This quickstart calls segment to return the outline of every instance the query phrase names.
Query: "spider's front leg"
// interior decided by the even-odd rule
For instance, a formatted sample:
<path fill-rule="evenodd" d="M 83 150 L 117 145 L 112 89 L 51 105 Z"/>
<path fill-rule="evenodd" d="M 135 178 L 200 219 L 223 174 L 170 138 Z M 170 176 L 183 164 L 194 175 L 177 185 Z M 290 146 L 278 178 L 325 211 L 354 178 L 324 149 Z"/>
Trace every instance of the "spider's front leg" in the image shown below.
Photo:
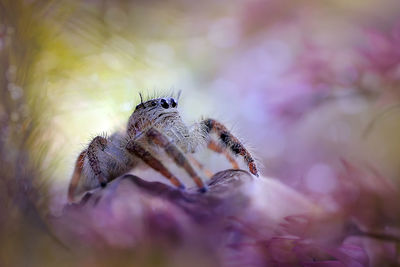
<path fill-rule="evenodd" d="M 148 151 L 143 148 L 139 143 L 134 140 L 129 140 L 126 146 L 127 151 L 141 159 L 149 166 L 155 170 L 159 172 L 165 177 L 173 184 L 179 188 L 184 189 L 185 187 L 179 180 L 179 179 L 172 174 L 163 164 Z"/>
<path fill-rule="evenodd" d="M 100 163 L 98 156 L 98 152 L 99 150 L 104 151 L 108 143 L 107 139 L 101 136 L 96 136 L 89 145 L 86 153 L 91 167 L 95 176 L 99 182 L 101 186 L 101 187 L 105 187 L 108 181 L 107 180 L 102 174 L 101 172 Z"/>
<path fill-rule="evenodd" d="M 257 168 L 254 159 L 248 151 L 235 136 L 232 135 L 224 125 L 217 121 L 209 118 L 210 119 L 203 120 L 200 124 L 204 125 L 207 134 L 211 134 L 213 133 L 217 135 L 221 142 L 225 147 L 230 149 L 235 155 L 239 155 L 243 157 L 245 162 L 248 166 L 250 172 L 254 175 L 258 177 L 259 176 Z M 207 147 L 217 152 L 221 153 L 218 147 L 215 147 L 216 144 L 213 144 L 211 140 Z M 228 159 L 235 167 L 235 161 L 228 157 Z"/>
<path fill-rule="evenodd" d="M 100 163 L 99 158 L 99 152 L 105 149 L 108 143 L 107 139 L 101 136 L 97 136 L 92 140 L 87 149 L 83 150 L 78 157 L 75 163 L 74 171 L 69 185 L 68 192 L 68 198 L 71 202 L 74 200 L 76 192 L 79 191 L 79 184 L 81 183 L 82 175 L 85 163 L 89 165 L 90 172 L 92 177 L 99 182 L 103 188 L 107 183 L 107 179 L 102 175 Z"/>
<path fill-rule="evenodd" d="M 164 149 L 168 156 L 172 158 L 178 166 L 182 167 L 189 175 L 193 180 L 201 192 L 206 192 L 207 189 L 202 180 L 197 174 L 193 168 L 189 161 L 186 157 L 175 144 L 168 139 L 168 137 L 163 134 L 155 128 L 151 128 L 146 132 L 146 136 L 148 139 L 150 141 Z"/>
<path fill-rule="evenodd" d="M 80 181 L 82 172 L 84 159 L 86 156 L 87 151 L 86 149 L 81 152 L 76 161 L 73 173 L 71 180 L 69 184 L 68 191 L 68 198 L 70 202 L 73 202 L 75 193 L 77 189 L 78 185 Z"/>

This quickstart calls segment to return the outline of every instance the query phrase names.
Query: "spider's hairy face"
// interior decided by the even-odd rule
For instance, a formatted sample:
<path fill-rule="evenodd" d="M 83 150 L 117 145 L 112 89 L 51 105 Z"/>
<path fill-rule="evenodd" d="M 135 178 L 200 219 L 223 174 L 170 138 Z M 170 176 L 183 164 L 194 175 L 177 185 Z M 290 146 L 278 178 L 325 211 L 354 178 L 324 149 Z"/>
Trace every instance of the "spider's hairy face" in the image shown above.
<path fill-rule="evenodd" d="M 172 97 L 164 97 L 162 98 L 151 99 L 141 103 L 136 106 L 135 110 L 130 117 L 128 124 L 128 129 L 135 129 L 134 133 L 135 132 L 143 130 L 146 126 L 153 125 L 160 125 L 164 124 L 169 121 L 179 118 L 178 108 L 177 110 L 178 105 L 177 100 Z"/>

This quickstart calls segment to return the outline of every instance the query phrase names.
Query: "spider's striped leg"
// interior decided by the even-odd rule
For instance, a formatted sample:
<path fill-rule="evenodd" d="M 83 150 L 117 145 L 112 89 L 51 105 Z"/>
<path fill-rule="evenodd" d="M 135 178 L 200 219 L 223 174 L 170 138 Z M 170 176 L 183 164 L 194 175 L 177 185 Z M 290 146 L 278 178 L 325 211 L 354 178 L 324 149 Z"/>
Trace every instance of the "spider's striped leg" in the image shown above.
<path fill-rule="evenodd" d="M 205 127 L 206 132 L 210 134 L 215 133 L 219 138 L 224 146 L 230 149 L 235 155 L 239 155 L 243 157 L 245 162 L 248 166 L 250 172 L 254 175 L 259 176 L 257 168 L 254 159 L 244 146 L 240 142 L 237 138 L 230 133 L 224 125 L 217 121 L 209 118 L 201 122 Z"/>
<path fill-rule="evenodd" d="M 88 150 L 83 150 L 78 157 L 75 163 L 74 171 L 68 189 L 68 199 L 71 203 L 72 202 L 74 201 L 75 193 L 76 190 L 80 180 L 83 167 L 84 158 L 85 158 L 87 151 Z"/>
<path fill-rule="evenodd" d="M 179 188 L 184 189 L 185 187 L 179 180 L 179 179 L 172 174 L 165 166 L 148 151 L 143 148 L 143 147 L 133 140 L 131 140 L 127 142 L 126 148 L 130 153 L 135 155 L 142 160 L 149 166 L 155 170 L 159 172 L 165 177 L 174 185 Z"/>
<path fill-rule="evenodd" d="M 170 142 L 168 138 L 163 134 L 155 128 L 151 128 L 146 132 L 146 136 L 150 141 L 164 149 L 168 156 L 172 158 L 178 166 L 182 167 L 189 175 L 193 180 L 201 192 L 206 192 L 207 190 L 201 178 L 197 174 L 191 165 L 189 161 L 182 152 L 178 149 L 174 143 Z"/>
<path fill-rule="evenodd" d="M 231 164 L 234 170 L 235 169 L 239 169 L 239 166 L 235 159 L 231 156 L 227 150 L 217 143 L 211 139 L 209 139 L 207 147 L 211 150 L 218 153 L 224 154 L 227 159 Z"/>

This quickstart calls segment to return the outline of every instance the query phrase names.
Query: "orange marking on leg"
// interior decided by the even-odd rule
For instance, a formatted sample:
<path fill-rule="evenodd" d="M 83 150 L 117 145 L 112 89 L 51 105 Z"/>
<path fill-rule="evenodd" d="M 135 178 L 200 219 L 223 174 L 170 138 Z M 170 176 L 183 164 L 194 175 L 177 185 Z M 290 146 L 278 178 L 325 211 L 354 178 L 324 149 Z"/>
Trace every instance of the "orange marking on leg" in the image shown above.
<path fill-rule="evenodd" d="M 215 152 L 224 154 L 227 159 L 231 164 L 234 170 L 235 169 L 239 169 L 239 166 L 235 159 L 230 155 L 228 151 L 227 151 L 222 147 L 212 140 L 210 140 L 207 147 L 211 150 Z"/>
<path fill-rule="evenodd" d="M 193 168 L 188 160 L 185 156 L 174 144 L 170 142 L 168 138 L 156 129 L 151 127 L 146 134 L 148 139 L 159 146 L 165 149 L 165 152 L 174 160 L 176 164 L 184 169 L 189 175 L 202 192 L 206 192 L 206 187 L 201 179 Z"/>
<path fill-rule="evenodd" d="M 137 143 L 133 141 L 129 141 L 126 147 L 129 152 L 135 155 L 141 159 L 149 166 L 160 173 L 169 180 L 170 180 L 172 184 L 173 184 L 179 188 L 184 189 L 185 187 L 179 180 L 179 179 L 172 174 L 164 165 L 149 152 L 142 147 Z"/>
<path fill-rule="evenodd" d="M 193 164 L 194 165 L 198 168 L 203 171 L 208 178 L 211 178 L 213 175 L 213 173 L 209 170 L 205 168 L 203 164 L 201 164 L 198 160 L 191 156 L 188 156 L 189 159 Z"/>
<path fill-rule="evenodd" d="M 224 125 L 213 119 L 207 119 L 202 122 L 205 126 L 206 131 L 209 133 L 215 133 L 219 138 L 223 144 L 227 147 L 235 154 L 241 155 L 248 166 L 250 172 L 258 177 L 258 172 L 254 160 L 251 155 L 240 142 L 237 138 L 230 133 Z"/>

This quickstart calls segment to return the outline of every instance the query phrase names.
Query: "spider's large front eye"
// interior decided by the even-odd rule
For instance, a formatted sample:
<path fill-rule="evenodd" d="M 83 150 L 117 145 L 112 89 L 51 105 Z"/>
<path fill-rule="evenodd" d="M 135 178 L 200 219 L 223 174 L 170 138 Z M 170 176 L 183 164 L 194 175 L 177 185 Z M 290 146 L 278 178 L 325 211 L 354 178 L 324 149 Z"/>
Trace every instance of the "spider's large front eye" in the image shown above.
<path fill-rule="evenodd" d="M 166 109 L 169 108 L 169 105 L 165 99 L 161 99 L 161 106 Z"/>
<path fill-rule="evenodd" d="M 156 106 L 157 105 L 157 101 L 152 101 L 151 104 L 151 106 Z"/>
<path fill-rule="evenodd" d="M 174 98 L 171 98 L 170 103 L 173 108 L 175 108 L 177 105 L 177 103 Z"/>

